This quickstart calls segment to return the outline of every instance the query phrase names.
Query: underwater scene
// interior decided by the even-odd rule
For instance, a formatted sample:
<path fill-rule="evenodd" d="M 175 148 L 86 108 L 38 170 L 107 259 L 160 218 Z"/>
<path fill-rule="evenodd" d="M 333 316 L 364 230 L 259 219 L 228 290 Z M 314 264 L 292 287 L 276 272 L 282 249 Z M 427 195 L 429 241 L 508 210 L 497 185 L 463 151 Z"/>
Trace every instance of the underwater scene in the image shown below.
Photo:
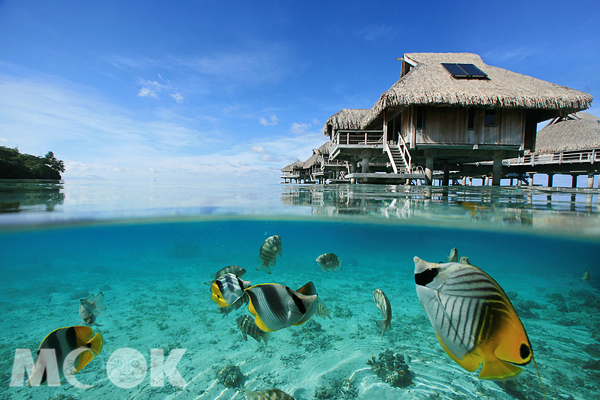
<path fill-rule="evenodd" d="M 122 185 L 36 181 L 11 181 L 0 184 L 0 369 L 1 399 L 600 399 L 600 226 L 597 189 L 565 189 L 530 187 L 449 187 L 345 185 L 270 185 L 242 188 L 146 183 Z"/>

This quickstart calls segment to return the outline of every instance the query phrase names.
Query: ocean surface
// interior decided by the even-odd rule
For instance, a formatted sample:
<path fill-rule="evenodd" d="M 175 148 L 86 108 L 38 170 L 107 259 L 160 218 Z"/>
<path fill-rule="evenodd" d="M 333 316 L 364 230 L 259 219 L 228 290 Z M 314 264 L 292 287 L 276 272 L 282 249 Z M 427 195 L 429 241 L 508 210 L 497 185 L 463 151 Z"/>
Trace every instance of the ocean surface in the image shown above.
<path fill-rule="evenodd" d="M 0 399 L 245 399 L 244 388 L 256 392 L 275 387 L 298 399 L 600 399 L 600 221 L 598 189 L 563 189 L 536 187 L 422 187 L 355 185 L 271 185 L 247 186 L 156 183 L 0 181 Z M 453 361 L 442 348 L 416 294 L 413 257 L 444 263 L 453 248 L 495 279 L 509 296 L 530 340 L 537 368 L 530 362 L 516 379 L 508 381 L 479 380 L 477 372 L 468 372 Z M 270 333 L 267 344 L 242 334 L 235 320 L 250 313 L 246 305 L 225 315 L 211 298 L 212 275 L 229 264 L 246 268 L 243 278 L 253 284 L 278 283 L 295 290 L 312 280 L 330 317 L 314 315 L 307 323 Z M 88 365 L 56 386 L 26 386 L 39 345 L 55 329 L 83 324 L 79 315 L 80 299 L 103 292 L 106 310 L 91 328 L 103 337 L 103 349 Z M 261 244 L 272 235 L 282 236 L 282 252 L 269 274 L 256 270 Z M 383 334 L 375 322 L 382 319 L 371 292 L 380 288 L 388 297 L 392 310 L 391 329 Z M 323 253 L 334 253 L 342 260 L 342 270 L 324 272 L 314 260 Z M 404 376 L 402 384 L 392 377 Z M 588 270 L 590 280 L 581 279 Z"/>

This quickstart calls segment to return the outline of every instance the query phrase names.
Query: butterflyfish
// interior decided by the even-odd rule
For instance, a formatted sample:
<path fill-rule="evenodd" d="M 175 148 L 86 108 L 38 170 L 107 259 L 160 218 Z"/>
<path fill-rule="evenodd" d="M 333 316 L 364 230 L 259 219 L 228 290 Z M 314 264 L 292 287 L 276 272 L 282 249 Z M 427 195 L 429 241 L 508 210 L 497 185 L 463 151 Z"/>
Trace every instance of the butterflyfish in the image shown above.
<path fill-rule="evenodd" d="M 255 322 L 259 329 L 270 332 L 279 330 L 294 325 L 299 325 L 304 323 L 314 315 L 317 309 L 317 303 L 318 295 L 312 280 L 296 291 L 294 291 L 288 287 L 280 284 L 273 283 L 261 284 L 250 287 L 246 291 L 249 296 L 249 303 L 248 308 L 250 312 L 255 318 Z"/>
<path fill-rule="evenodd" d="M 220 307 L 228 307 L 239 301 L 244 301 L 245 294 L 244 290 L 250 286 L 250 282 L 242 280 L 234 274 L 228 273 L 216 279 L 211 286 L 212 300 Z"/>
<path fill-rule="evenodd" d="M 253 392 L 248 389 L 245 389 L 246 398 L 249 400 L 294 400 L 294 398 L 286 393 L 278 389 L 268 389 L 263 391 Z"/>
<path fill-rule="evenodd" d="M 270 266 L 274 266 L 276 262 L 277 255 L 282 256 L 282 241 L 280 235 L 275 235 L 266 239 L 263 243 L 260 248 L 259 255 L 257 262 L 263 263 L 257 267 L 256 270 L 263 271 L 269 274 L 271 273 Z"/>
<path fill-rule="evenodd" d="M 330 253 L 326 253 L 319 256 L 316 261 L 320 267 L 323 271 L 337 271 L 337 269 L 342 270 L 342 266 L 343 258 L 341 261 L 336 254 Z"/>
<path fill-rule="evenodd" d="M 381 337 L 383 338 L 384 333 L 390 330 L 391 328 L 392 309 L 389 300 L 385 294 L 381 289 L 375 289 L 373 292 L 373 297 L 374 301 L 381 313 L 382 320 L 378 320 L 377 325 L 381 330 Z"/>
<path fill-rule="evenodd" d="M 104 303 L 104 296 L 102 292 L 99 292 L 97 296 L 91 294 L 86 298 L 80 300 L 79 314 L 82 320 L 82 324 L 84 324 L 89 326 L 93 325 L 102 326 L 96 322 L 97 317 L 103 314 L 107 309 Z"/>
<path fill-rule="evenodd" d="M 426 262 L 415 256 L 415 278 L 417 295 L 434 329 L 439 342 L 448 355 L 457 363 L 467 371 L 474 372 L 481 366 L 480 379 L 503 380 L 517 376 L 533 358 L 533 351 L 525 329 L 506 294 L 494 279 L 477 267 L 464 263 L 453 262 L 440 264 Z"/>
<path fill-rule="evenodd" d="M 49 333 L 43 340 L 38 348 L 36 361 L 34 365 L 32 373 L 27 381 L 27 385 L 34 386 L 47 382 L 51 385 L 60 385 L 60 378 L 68 374 L 73 374 L 79 371 L 87 365 L 95 356 L 99 354 L 103 346 L 103 340 L 99 333 L 94 334 L 92 328 L 85 326 L 72 326 L 57 329 Z M 81 352 L 74 358 L 74 354 L 68 355 L 73 351 L 81 348 Z M 53 351 L 47 352 L 48 349 Z"/>

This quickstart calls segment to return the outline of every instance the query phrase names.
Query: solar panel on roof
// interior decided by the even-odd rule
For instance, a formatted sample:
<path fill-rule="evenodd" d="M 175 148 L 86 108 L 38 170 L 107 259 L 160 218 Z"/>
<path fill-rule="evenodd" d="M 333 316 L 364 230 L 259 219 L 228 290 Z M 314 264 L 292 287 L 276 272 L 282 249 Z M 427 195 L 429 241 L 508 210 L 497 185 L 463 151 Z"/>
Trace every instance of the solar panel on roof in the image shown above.
<path fill-rule="evenodd" d="M 456 64 L 454 63 L 442 63 L 442 64 L 450 74 L 454 77 L 468 77 L 468 74 L 461 68 Z"/>
<path fill-rule="evenodd" d="M 469 76 L 469 77 L 478 78 L 483 78 L 487 77 L 487 74 L 486 74 L 480 69 L 473 64 L 458 64 L 458 66 L 466 72 Z"/>
<path fill-rule="evenodd" d="M 487 78 L 487 74 L 486 74 L 473 64 L 466 64 L 446 63 L 442 63 L 445 69 L 455 78 Z"/>

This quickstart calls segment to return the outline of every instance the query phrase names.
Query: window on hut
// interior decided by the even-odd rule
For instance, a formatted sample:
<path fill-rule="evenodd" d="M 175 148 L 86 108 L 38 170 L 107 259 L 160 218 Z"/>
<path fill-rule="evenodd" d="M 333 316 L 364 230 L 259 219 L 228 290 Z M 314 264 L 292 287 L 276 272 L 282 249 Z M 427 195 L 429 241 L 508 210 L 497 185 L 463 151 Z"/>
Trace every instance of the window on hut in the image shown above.
<path fill-rule="evenodd" d="M 424 111 L 424 107 L 422 106 L 417 106 L 416 109 L 416 129 L 423 129 L 424 121 L 423 122 L 424 116 L 423 118 Z"/>
<path fill-rule="evenodd" d="M 485 127 L 493 127 L 497 126 L 497 122 L 496 109 L 494 108 L 486 108 L 485 113 Z"/>
<path fill-rule="evenodd" d="M 470 130 L 474 130 L 475 128 L 475 117 L 476 109 L 473 107 L 469 107 L 471 108 L 468 108 L 467 129 Z"/>

